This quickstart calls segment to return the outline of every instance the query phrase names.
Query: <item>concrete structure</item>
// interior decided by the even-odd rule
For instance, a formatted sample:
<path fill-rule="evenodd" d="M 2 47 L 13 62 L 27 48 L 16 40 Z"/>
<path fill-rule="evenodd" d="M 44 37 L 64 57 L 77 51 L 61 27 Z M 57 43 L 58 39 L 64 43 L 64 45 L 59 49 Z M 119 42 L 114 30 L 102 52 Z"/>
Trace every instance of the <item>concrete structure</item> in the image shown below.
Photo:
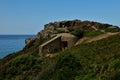
<path fill-rule="evenodd" d="M 71 34 L 67 33 L 62 33 L 58 35 L 61 36 L 62 45 L 63 45 L 64 45 L 64 46 L 61 47 L 64 48 L 65 47 L 69 48 L 73 46 L 74 46 L 78 39 L 77 37 Z M 68 44 L 65 46 L 64 44 Z"/>
<path fill-rule="evenodd" d="M 78 39 L 78 38 L 73 35 L 72 35 L 68 33 L 62 33 L 60 34 L 59 34 L 55 37 L 45 43 L 41 45 L 40 44 L 39 51 L 39 55 L 41 56 L 47 53 L 49 53 L 53 52 L 57 50 L 63 50 L 67 48 L 69 48 L 73 46 L 74 46 Z"/>
<path fill-rule="evenodd" d="M 47 42 L 41 45 L 40 44 L 39 51 L 39 55 L 41 56 L 46 53 L 49 53 L 55 50 L 61 50 L 61 36 L 57 36 Z"/>

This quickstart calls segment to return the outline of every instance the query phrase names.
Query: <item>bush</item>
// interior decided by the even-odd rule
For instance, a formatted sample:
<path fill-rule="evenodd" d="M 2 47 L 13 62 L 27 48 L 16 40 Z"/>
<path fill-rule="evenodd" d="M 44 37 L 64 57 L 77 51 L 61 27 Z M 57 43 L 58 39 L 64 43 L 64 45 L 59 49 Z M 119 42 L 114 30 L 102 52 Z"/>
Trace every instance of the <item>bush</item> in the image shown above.
<path fill-rule="evenodd" d="M 115 69 L 119 69 L 120 67 L 120 59 L 117 59 L 113 61 L 110 63 L 110 66 L 114 68 Z"/>
<path fill-rule="evenodd" d="M 57 30 L 58 33 L 64 33 L 66 31 L 64 30 Z"/>
<path fill-rule="evenodd" d="M 84 35 L 84 31 L 78 30 L 73 30 L 75 31 L 71 31 L 70 33 L 78 37 L 78 38 L 82 38 Z"/>
<path fill-rule="evenodd" d="M 106 24 L 102 24 L 97 28 L 100 29 L 105 29 L 109 27 L 109 26 L 113 26 L 112 25 Z"/>
<path fill-rule="evenodd" d="M 107 32 L 119 32 L 120 30 L 120 28 L 108 28 L 104 30 Z"/>
<path fill-rule="evenodd" d="M 10 79 L 14 76 L 15 78 L 15 76 L 23 74 L 24 71 L 24 75 L 29 75 L 27 74 L 32 75 L 37 73 L 37 70 L 41 69 L 41 65 L 40 65 L 42 61 L 42 60 L 33 56 L 28 54 L 24 54 L 24 55 L 17 56 L 17 57 L 11 60 L 7 63 L 6 64 L 3 68 L 3 71 L 1 72 L 0 70 L 0 73 L 5 73 L 3 74 L 5 75 L 1 77 L 4 77 L 6 79 Z M 26 78 L 29 76 L 25 76 Z"/>
<path fill-rule="evenodd" d="M 58 57 L 58 58 L 55 70 L 55 75 L 54 80 L 73 80 L 74 78 L 78 73 L 77 72 L 81 67 L 80 61 L 73 55 L 70 53 L 66 53 L 62 55 Z"/>

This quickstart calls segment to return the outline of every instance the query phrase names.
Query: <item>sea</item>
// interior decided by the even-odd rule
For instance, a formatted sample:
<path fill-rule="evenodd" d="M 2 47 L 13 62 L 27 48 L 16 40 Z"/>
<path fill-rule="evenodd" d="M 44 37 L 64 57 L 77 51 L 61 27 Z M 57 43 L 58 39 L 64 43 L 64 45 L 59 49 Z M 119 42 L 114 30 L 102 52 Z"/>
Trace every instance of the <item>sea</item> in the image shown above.
<path fill-rule="evenodd" d="M 25 45 L 25 39 L 35 37 L 35 35 L 0 35 L 0 59 L 1 59 L 8 55 L 9 54 L 16 52 L 17 52 L 23 49 Z"/>

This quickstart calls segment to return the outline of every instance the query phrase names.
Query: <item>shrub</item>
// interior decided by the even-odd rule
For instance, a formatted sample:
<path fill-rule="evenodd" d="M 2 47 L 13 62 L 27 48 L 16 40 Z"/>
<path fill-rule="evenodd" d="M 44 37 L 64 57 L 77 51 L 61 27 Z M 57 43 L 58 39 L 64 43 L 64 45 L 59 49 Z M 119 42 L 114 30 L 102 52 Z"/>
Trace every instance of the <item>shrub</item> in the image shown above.
<path fill-rule="evenodd" d="M 78 37 L 78 38 L 82 38 L 84 36 L 84 32 L 80 30 L 73 30 L 75 31 L 71 31 L 70 33 Z"/>
<path fill-rule="evenodd" d="M 62 55 L 58 57 L 58 58 L 55 70 L 55 75 L 54 80 L 73 80 L 73 79 L 78 73 L 77 72 L 81 67 L 81 65 L 78 59 L 73 55 L 69 53 L 66 53 Z"/>
<path fill-rule="evenodd" d="M 66 31 L 64 30 L 57 30 L 58 33 L 64 33 Z"/>
<path fill-rule="evenodd" d="M 119 32 L 120 30 L 120 28 L 108 28 L 104 30 L 107 32 Z"/>
<path fill-rule="evenodd" d="M 112 25 L 106 24 L 102 24 L 97 28 L 100 29 L 105 29 L 109 27 L 109 26 L 113 26 Z"/>
<path fill-rule="evenodd" d="M 117 60 L 112 61 L 110 65 L 112 67 L 115 69 L 120 68 L 120 59 L 115 59 Z"/>

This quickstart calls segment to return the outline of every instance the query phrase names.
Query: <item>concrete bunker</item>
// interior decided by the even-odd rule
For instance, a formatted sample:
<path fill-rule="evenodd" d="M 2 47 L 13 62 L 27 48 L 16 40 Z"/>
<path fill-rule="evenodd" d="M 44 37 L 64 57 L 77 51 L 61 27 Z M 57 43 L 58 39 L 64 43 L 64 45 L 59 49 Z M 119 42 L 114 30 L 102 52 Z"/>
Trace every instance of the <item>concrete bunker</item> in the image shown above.
<path fill-rule="evenodd" d="M 75 36 L 68 33 L 62 33 L 60 34 L 59 34 L 55 37 L 48 41 L 39 46 L 39 55 L 41 56 L 47 53 L 51 53 L 53 51 L 60 50 L 58 51 L 62 50 L 66 50 L 64 49 L 69 48 L 73 46 L 75 46 L 73 45 L 77 42 L 78 38 Z"/>

